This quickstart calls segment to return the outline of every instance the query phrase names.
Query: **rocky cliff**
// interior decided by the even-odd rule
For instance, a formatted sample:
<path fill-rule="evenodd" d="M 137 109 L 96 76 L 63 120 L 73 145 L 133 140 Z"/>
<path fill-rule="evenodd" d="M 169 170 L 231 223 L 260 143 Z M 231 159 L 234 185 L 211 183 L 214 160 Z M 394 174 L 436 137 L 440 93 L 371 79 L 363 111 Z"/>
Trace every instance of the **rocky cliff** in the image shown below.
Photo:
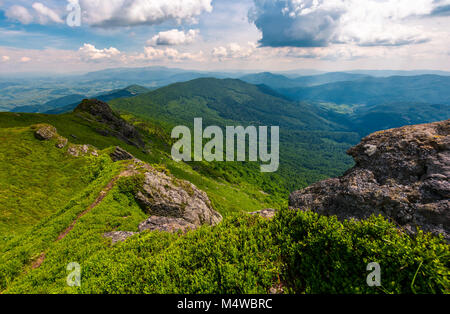
<path fill-rule="evenodd" d="M 341 177 L 327 180 L 317 183 L 306 189 L 292 193 L 289 202 L 290 207 L 306 210 L 312 210 L 325 215 L 335 215 L 340 219 L 363 219 L 373 215 L 381 214 L 413 234 L 419 226 L 424 231 L 443 234 L 446 239 L 450 241 L 450 120 L 441 122 L 411 126 L 374 133 L 363 139 L 361 143 L 349 150 L 348 154 L 354 158 L 356 165 Z"/>
<path fill-rule="evenodd" d="M 97 130 L 98 133 L 105 136 L 114 136 L 131 145 L 141 148 L 145 147 L 145 144 L 135 127 L 124 120 L 110 108 L 108 104 L 96 99 L 85 99 L 75 108 L 74 112 L 84 118 L 86 118 L 84 114 L 88 114 L 88 117 L 104 125 L 106 127 Z"/>

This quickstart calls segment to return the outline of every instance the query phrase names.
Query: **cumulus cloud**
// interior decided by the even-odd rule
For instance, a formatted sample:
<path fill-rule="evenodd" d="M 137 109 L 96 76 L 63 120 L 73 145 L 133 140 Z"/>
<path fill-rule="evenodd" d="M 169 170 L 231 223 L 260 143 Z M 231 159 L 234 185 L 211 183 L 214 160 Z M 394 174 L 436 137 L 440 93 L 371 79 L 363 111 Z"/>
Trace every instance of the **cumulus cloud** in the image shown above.
<path fill-rule="evenodd" d="M 170 45 L 168 46 L 177 45 L 181 45 L 190 44 L 195 41 L 199 34 L 199 30 L 192 29 L 186 32 L 177 30 L 178 29 L 173 29 L 165 32 L 161 32 L 156 35 L 150 40 L 148 42 L 149 45 Z"/>
<path fill-rule="evenodd" d="M 33 17 L 30 13 L 25 7 L 18 5 L 14 5 L 7 9 L 5 13 L 6 17 L 12 20 L 16 20 L 23 24 L 29 24 L 33 21 Z"/>
<path fill-rule="evenodd" d="M 49 23 L 64 23 L 63 19 L 53 10 L 41 3 L 37 2 L 32 4 L 32 9 L 31 13 L 27 8 L 19 5 L 14 5 L 7 9 L 5 14 L 7 18 L 18 21 L 23 24 L 27 24 L 36 23 L 40 24 L 45 25 Z"/>
<path fill-rule="evenodd" d="M 198 16 L 204 12 L 212 12 L 212 0 L 113 0 L 98 0 L 94 1 L 90 0 L 80 0 L 80 4 L 83 10 L 84 16 L 84 21 L 89 25 L 101 27 L 111 27 L 141 25 L 150 25 L 159 24 L 168 20 L 175 21 L 179 23 L 184 22 L 195 23 Z"/>
<path fill-rule="evenodd" d="M 22 57 L 20 60 L 21 62 L 26 63 L 31 61 L 31 58 L 27 57 Z"/>
<path fill-rule="evenodd" d="M 332 47 L 299 48 L 296 47 L 278 48 L 277 53 L 279 57 L 283 57 L 307 59 L 325 60 L 334 61 L 340 60 L 343 61 L 348 61 L 371 57 L 383 57 L 385 47 L 370 48 L 347 45 L 336 45 Z"/>
<path fill-rule="evenodd" d="M 212 50 L 212 56 L 218 58 L 219 60 L 232 59 L 243 58 L 247 58 L 249 57 L 255 52 L 256 46 L 254 43 L 248 43 L 248 47 L 243 47 L 240 45 L 236 43 L 231 43 L 226 46 L 221 46 L 217 47 Z"/>
<path fill-rule="evenodd" d="M 85 43 L 79 50 L 79 53 L 83 61 L 94 61 L 94 62 L 107 60 L 118 56 L 121 54 L 119 50 L 113 47 L 109 48 L 101 49 L 97 49 L 94 45 Z"/>
<path fill-rule="evenodd" d="M 254 0 L 255 7 L 249 12 L 249 18 L 262 33 L 261 45 L 275 47 L 325 47 L 334 43 L 351 43 L 363 46 L 397 46 L 422 43 L 428 40 L 428 34 L 421 28 L 411 23 L 404 22 L 409 18 L 415 18 L 432 15 L 436 10 L 445 12 L 448 0 L 415 0 L 413 5 L 410 0 L 285 0 Z"/>
<path fill-rule="evenodd" d="M 192 60 L 201 61 L 203 58 L 203 54 L 202 50 L 197 53 L 181 52 L 176 49 L 172 48 L 160 49 L 149 46 L 144 48 L 144 53 L 134 58 L 130 58 L 140 61 L 155 61 L 168 60 L 176 62 L 187 60 Z"/>
<path fill-rule="evenodd" d="M 1 60 L 3 61 L 1 62 L 6 62 L 10 60 L 10 57 L 5 55 L 6 56 L 2 56 Z"/>

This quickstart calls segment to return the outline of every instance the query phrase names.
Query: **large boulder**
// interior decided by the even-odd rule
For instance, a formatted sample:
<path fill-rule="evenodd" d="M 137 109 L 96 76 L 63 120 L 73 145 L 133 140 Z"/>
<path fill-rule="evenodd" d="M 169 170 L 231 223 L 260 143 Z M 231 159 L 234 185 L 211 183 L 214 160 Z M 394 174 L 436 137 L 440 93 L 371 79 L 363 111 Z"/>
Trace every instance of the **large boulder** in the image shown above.
<path fill-rule="evenodd" d="M 144 181 L 140 183 L 134 191 L 136 200 L 144 212 L 149 215 L 147 219 L 140 223 L 138 227 L 139 233 L 145 231 L 180 232 L 184 233 L 190 230 L 194 230 L 203 225 L 208 225 L 213 226 L 219 224 L 222 220 L 222 216 L 213 209 L 210 201 L 206 193 L 200 190 L 193 184 L 184 180 L 180 180 L 137 159 L 133 159 L 134 162 L 130 164 L 126 170 L 121 173 L 120 177 L 135 177 L 144 175 Z M 103 237 L 112 238 L 112 244 L 124 241 L 137 233 L 135 232 L 114 231 L 114 232 L 105 233 Z"/>
<path fill-rule="evenodd" d="M 177 179 L 151 167 L 146 164 L 145 179 L 142 188 L 136 195 L 136 199 L 145 212 L 153 216 L 175 218 L 179 218 L 195 226 L 199 226 L 204 224 L 211 225 L 215 225 L 222 221 L 222 216 L 213 209 L 210 201 L 206 193 L 200 190 L 194 185 L 187 181 Z"/>
<path fill-rule="evenodd" d="M 450 120 L 441 122 L 411 126 L 374 133 L 363 139 L 361 143 L 349 150 L 348 154 L 354 158 L 356 165 L 341 177 L 322 181 L 303 190 L 292 193 L 289 200 L 290 207 L 307 210 L 312 210 L 325 215 L 335 215 L 340 219 L 364 219 L 374 214 L 381 214 L 413 234 L 418 226 L 425 231 L 443 235 L 450 241 Z"/>
<path fill-rule="evenodd" d="M 48 141 L 58 136 L 57 129 L 54 127 L 50 125 L 44 124 L 40 124 L 42 125 L 37 125 L 33 128 L 35 128 L 34 134 L 36 138 L 37 139 L 43 141 Z"/>

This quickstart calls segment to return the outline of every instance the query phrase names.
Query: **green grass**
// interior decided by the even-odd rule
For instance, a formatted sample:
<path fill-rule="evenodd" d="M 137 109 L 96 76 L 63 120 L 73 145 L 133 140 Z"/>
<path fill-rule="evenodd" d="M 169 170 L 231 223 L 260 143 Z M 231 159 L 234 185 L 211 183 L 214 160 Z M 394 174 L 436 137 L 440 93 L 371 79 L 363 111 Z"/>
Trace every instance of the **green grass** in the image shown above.
<path fill-rule="evenodd" d="M 314 213 L 282 210 L 272 222 L 256 216 L 237 214 L 230 215 L 217 227 L 203 227 L 186 235 L 155 232 L 144 232 L 112 247 L 109 240 L 102 237 L 103 232 L 114 230 L 135 230 L 143 212 L 133 204 L 127 205 L 129 200 L 117 187 L 98 207 L 81 219 L 69 235 L 60 242 L 47 242 L 46 259 L 39 268 L 25 271 L 8 282 L 4 293 L 185 293 L 245 293 L 268 293 L 271 287 L 282 285 L 285 293 L 446 293 L 449 288 L 449 246 L 441 239 L 420 233 L 415 238 L 399 232 L 396 228 L 381 217 L 359 222 L 340 223 L 334 218 L 320 217 Z M 365 283 L 368 273 L 364 267 L 371 262 L 378 262 L 382 268 L 382 287 L 370 287 Z M 70 272 L 65 268 L 74 261 L 81 266 L 81 287 L 69 287 L 65 281 Z M 10 274 L 11 263 L 2 261 L 0 275 Z M 9 250 L 16 254 L 24 250 L 24 243 L 19 242 Z M 48 228 L 50 221 L 38 227 L 36 231 Z M 62 221 L 62 217 L 54 217 L 58 221 Z M 33 242 L 39 237 L 37 231 Z"/>
<path fill-rule="evenodd" d="M 45 202 L 44 206 L 38 205 L 41 212 L 41 218 L 61 208 L 75 192 L 79 191 L 86 183 L 80 166 L 72 163 L 82 163 L 84 159 L 78 159 L 68 156 L 54 147 L 54 143 L 37 141 L 33 136 L 30 126 L 45 123 L 55 126 L 60 134 L 76 144 L 90 144 L 99 149 L 109 149 L 115 146 L 121 146 L 138 158 L 151 164 L 164 166 L 176 177 L 190 181 L 206 192 L 210 198 L 216 210 L 225 215 L 232 212 L 253 211 L 270 207 L 278 208 L 286 204 L 286 191 L 277 189 L 276 181 L 272 182 L 270 177 L 263 178 L 259 176 L 259 171 L 250 171 L 238 164 L 228 165 L 220 171 L 227 174 L 226 178 L 218 177 L 213 165 L 205 163 L 192 163 L 188 164 L 174 162 L 169 154 L 171 147 L 171 140 L 164 129 L 156 124 L 129 116 L 124 117 L 139 127 L 149 147 L 149 153 L 145 153 L 140 149 L 125 143 L 114 137 L 105 137 L 94 131 L 104 126 L 83 119 L 81 115 L 72 114 L 56 115 L 0 113 L 0 134 L 4 133 L 5 141 L 0 142 L 0 151 L 9 156 L 0 165 L 4 184 L 2 188 L 2 193 L 9 203 L 15 203 L 16 213 L 20 208 L 20 202 L 33 202 L 32 198 L 26 197 L 18 202 L 21 194 L 33 193 L 35 184 L 30 186 L 34 181 L 46 180 L 51 184 L 41 184 L 41 188 L 46 190 L 46 195 L 36 195 L 34 199 Z M 12 154 L 11 149 L 15 145 L 34 152 L 26 157 Z M 19 233 L 23 219 L 16 229 L 9 224 L 3 224 L 3 230 L 0 226 L 0 234 L 11 234 L 15 229 Z M 13 195 L 10 190 L 11 181 L 20 183 Z M 27 204 L 23 207 L 29 212 L 36 210 L 33 204 Z M 28 139 L 16 135 L 17 128 L 21 128 Z M 54 172 L 49 173 L 36 166 L 43 164 Z M 71 184 L 67 187 L 74 189 L 73 193 L 69 190 L 64 190 L 64 181 Z M 28 226 L 33 225 L 38 219 L 33 220 L 31 215 L 27 215 L 30 222 Z M 20 172 L 12 173 L 13 163 L 18 163 L 15 167 Z M 64 198 L 58 194 L 50 193 L 51 189 L 58 190 Z M 53 199 L 56 204 L 48 203 L 47 199 Z M 36 171 L 27 172 L 27 168 L 34 168 Z M 242 171 L 246 171 L 249 176 L 242 176 Z M 12 212 L 6 215 L 15 217 Z M 250 175 L 256 178 L 250 180 Z M 30 180 L 24 180 L 28 175 Z M 18 153 L 21 149 L 14 149 Z M 31 164 L 25 166 L 26 161 Z M 254 170 L 258 165 L 253 165 Z M 10 206 L 5 203 L 5 208 Z"/>
<path fill-rule="evenodd" d="M 55 148 L 55 141 L 44 142 L 36 140 L 30 128 L 0 129 L 0 238 L 8 238 L 22 233 L 40 220 L 63 207 L 75 195 L 82 191 L 91 181 L 88 167 L 91 163 L 91 158 L 84 157 L 75 158 L 67 154 L 62 150 Z"/>
<path fill-rule="evenodd" d="M 255 163 L 176 163 L 168 156 L 171 142 L 163 125 L 128 115 L 126 119 L 139 127 L 145 140 L 149 144 L 150 154 L 115 138 L 102 136 L 94 131 L 101 126 L 75 114 L 54 116 L 31 114 L 0 114 L 0 174 L 1 234 L 0 249 L 0 292 L 5 293 L 267 293 L 274 286 L 282 285 L 286 293 L 449 293 L 449 247 L 442 239 L 421 232 L 415 237 L 404 234 L 382 218 L 372 218 L 366 221 L 338 222 L 336 218 L 321 217 L 312 213 L 283 209 L 272 222 L 243 213 L 269 207 L 286 208 L 285 189 L 279 186 L 279 176 L 260 176 Z M 204 226 L 185 235 L 154 232 L 144 232 L 116 245 L 102 235 L 107 231 L 137 231 L 139 223 L 147 217 L 129 192 L 125 178 L 119 179 L 100 204 L 77 219 L 97 198 L 106 185 L 127 167 L 128 161 L 113 163 L 108 154 L 114 145 L 120 145 L 139 158 L 153 164 L 156 168 L 193 183 L 208 194 L 214 206 L 224 217 L 224 221 L 216 227 Z M 72 157 L 56 147 L 54 141 L 43 142 L 34 138 L 31 126 L 43 123 L 55 125 L 61 135 L 76 143 L 93 145 L 100 149 L 98 157 Z M 366 275 L 365 266 L 370 262 L 378 262 L 383 268 L 383 287 L 370 289 L 365 282 Z M 68 263 L 79 262 L 82 272 L 82 287 L 69 287 L 66 282 Z M 331 150 L 349 135 L 345 133 L 326 138 Z M 62 240 L 57 238 L 77 220 L 73 228 Z M 32 266 L 43 253 L 45 258 L 38 268 Z M 316 138 L 312 138 L 309 145 L 320 145 Z M 319 165 L 330 167 L 325 160 L 318 160 Z"/>

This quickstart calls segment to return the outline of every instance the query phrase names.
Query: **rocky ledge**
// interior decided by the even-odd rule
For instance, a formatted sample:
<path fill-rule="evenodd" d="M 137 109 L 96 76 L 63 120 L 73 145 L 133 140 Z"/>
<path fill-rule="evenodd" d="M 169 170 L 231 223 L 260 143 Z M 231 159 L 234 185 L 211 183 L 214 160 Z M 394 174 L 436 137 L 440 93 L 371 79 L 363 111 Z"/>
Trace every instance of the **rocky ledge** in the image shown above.
<path fill-rule="evenodd" d="M 349 150 L 348 154 L 354 158 L 356 165 L 341 177 L 322 181 L 303 190 L 292 193 L 289 202 L 290 207 L 305 210 L 312 210 L 321 214 L 331 216 L 335 215 L 340 219 L 365 219 L 373 215 L 381 214 L 409 232 L 414 233 L 418 227 L 425 231 L 444 235 L 445 239 L 450 240 L 450 120 L 440 122 L 404 127 L 375 133 L 363 139 L 361 143 Z"/>

